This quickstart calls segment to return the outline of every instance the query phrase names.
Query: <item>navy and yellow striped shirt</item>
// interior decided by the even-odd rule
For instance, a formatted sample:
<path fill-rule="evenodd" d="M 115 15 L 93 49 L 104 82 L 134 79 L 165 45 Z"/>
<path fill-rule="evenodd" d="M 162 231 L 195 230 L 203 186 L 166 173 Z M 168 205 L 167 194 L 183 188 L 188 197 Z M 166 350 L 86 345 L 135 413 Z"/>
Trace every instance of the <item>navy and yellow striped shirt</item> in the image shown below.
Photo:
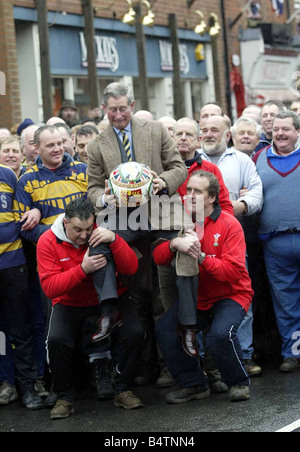
<path fill-rule="evenodd" d="M 0 164 L 0 269 L 10 268 L 20 266 L 26 263 L 21 240 L 14 220 L 13 209 L 12 211 L 14 194 L 17 183 L 17 178 L 13 170 Z"/>
<path fill-rule="evenodd" d="M 14 205 L 14 213 L 16 222 L 21 236 L 27 240 L 37 242 L 41 234 L 50 228 L 58 216 L 64 212 L 67 205 L 73 200 L 79 197 L 86 196 L 88 183 L 87 180 L 87 165 L 80 162 L 76 162 L 67 154 L 65 154 L 62 165 L 53 171 L 43 166 L 42 160 L 40 156 L 38 157 L 35 165 L 19 179 L 15 192 Z M 21 231 L 22 223 L 21 221 L 23 214 L 34 208 L 39 209 L 42 217 L 39 225 L 31 231 Z"/>

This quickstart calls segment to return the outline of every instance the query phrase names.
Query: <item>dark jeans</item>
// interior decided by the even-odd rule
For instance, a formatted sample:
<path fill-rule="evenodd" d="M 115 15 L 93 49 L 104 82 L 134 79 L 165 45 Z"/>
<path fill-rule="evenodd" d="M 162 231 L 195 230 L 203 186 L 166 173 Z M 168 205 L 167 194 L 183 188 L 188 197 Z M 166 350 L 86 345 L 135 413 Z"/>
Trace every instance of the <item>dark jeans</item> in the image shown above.
<path fill-rule="evenodd" d="M 244 309 L 237 303 L 230 299 L 224 299 L 219 301 L 208 311 L 197 311 L 198 318 L 197 327 L 201 331 L 210 326 L 206 339 L 207 348 L 222 376 L 222 380 L 230 387 L 238 385 L 249 385 L 249 379 L 242 363 L 242 351 L 236 333 L 246 313 Z M 183 350 L 181 340 L 176 331 L 178 320 L 179 301 L 176 301 L 165 315 L 156 326 L 157 337 L 168 368 L 172 376 L 182 387 L 203 386 L 207 386 L 207 381 L 200 366 L 199 360 L 188 356 Z"/>
<path fill-rule="evenodd" d="M 29 297 L 28 288 L 28 276 L 27 265 L 0 270 L 0 294 L 1 312 L 4 318 L 1 319 L 1 323 L 4 327 L 6 336 L 10 336 L 15 347 L 14 352 L 14 358 L 16 369 L 16 376 L 23 394 L 27 391 L 33 389 L 38 372 L 31 332 L 28 323 L 28 314 L 26 310 L 26 301 Z M 0 356 L 0 365 L 3 370 L 4 375 L 11 374 L 11 350 L 9 350 L 6 356 Z M 8 339 L 6 347 L 10 347 L 10 342 Z"/>
<path fill-rule="evenodd" d="M 50 323 L 47 344 L 49 352 L 50 369 L 53 377 L 54 391 L 60 399 L 73 401 L 74 372 L 73 371 L 78 347 L 82 348 L 86 356 L 104 353 L 110 349 L 113 361 L 117 366 L 117 376 L 115 382 L 115 392 L 123 392 L 131 385 L 136 374 L 137 370 L 139 354 L 143 346 L 144 332 L 139 322 L 131 311 L 128 295 L 124 294 L 116 305 L 125 320 L 123 327 L 113 329 L 111 336 L 111 343 L 104 341 L 92 344 L 89 339 L 95 331 L 100 309 L 98 306 L 89 308 L 70 307 L 57 304 L 53 308 Z"/>

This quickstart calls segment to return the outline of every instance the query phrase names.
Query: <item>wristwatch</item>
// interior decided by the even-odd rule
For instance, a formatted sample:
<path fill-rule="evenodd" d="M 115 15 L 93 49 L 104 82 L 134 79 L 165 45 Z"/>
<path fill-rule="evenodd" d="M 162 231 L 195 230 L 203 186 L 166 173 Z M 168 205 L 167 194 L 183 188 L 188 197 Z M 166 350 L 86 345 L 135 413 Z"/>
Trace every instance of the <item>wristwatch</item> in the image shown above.
<path fill-rule="evenodd" d="M 206 257 L 206 254 L 203 252 L 201 252 L 198 260 L 198 263 L 201 265 L 204 261 Z"/>
<path fill-rule="evenodd" d="M 245 211 L 244 211 L 243 215 L 246 215 L 248 212 L 248 203 L 247 205 L 246 201 L 242 200 L 241 202 L 243 203 L 245 207 Z"/>

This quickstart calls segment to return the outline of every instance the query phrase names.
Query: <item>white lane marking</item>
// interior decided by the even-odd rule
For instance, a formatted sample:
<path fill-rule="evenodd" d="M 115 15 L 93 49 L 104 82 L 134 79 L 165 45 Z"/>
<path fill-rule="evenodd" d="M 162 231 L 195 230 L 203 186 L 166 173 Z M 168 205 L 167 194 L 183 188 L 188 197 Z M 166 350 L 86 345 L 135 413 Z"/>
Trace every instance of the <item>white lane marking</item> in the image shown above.
<path fill-rule="evenodd" d="M 300 429 L 300 418 L 299 420 L 279 430 L 275 433 L 286 433 L 296 431 L 294 430 Z"/>

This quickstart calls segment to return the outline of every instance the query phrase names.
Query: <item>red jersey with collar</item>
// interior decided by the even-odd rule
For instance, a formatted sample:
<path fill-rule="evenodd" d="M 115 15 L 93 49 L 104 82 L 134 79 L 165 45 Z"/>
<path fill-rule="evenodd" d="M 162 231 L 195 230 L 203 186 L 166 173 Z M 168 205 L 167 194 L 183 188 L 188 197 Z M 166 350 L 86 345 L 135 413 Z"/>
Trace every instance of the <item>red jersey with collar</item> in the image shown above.
<path fill-rule="evenodd" d="M 37 247 L 37 257 L 39 274 L 42 288 L 48 298 L 52 300 L 53 305 L 58 304 L 75 307 L 89 307 L 98 305 L 99 303 L 91 275 L 86 275 L 82 269 L 81 265 L 88 246 L 82 246 L 77 249 L 72 244 L 59 240 L 50 229 L 40 237 Z M 116 235 L 116 241 L 110 245 L 114 260 L 117 272 L 130 276 L 136 274 L 138 267 L 138 260 L 135 253 L 123 239 Z M 119 296 L 128 289 L 119 283 L 118 286 L 118 292 Z"/>
<path fill-rule="evenodd" d="M 220 205 L 215 210 L 213 214 L 205 219 L 204 230 L 204 236 L 201 242 L 201 250 L 207 255 L 204 261 L 199 267 L 200 271 L 199 277 L 198 310 L 208 310 L 219 300 L 227 298 L 232 299 L 241 305 L 247 312 L 251 304 L 254 293 L 251 286 L 251 281 L 246 266 L 246 247 L 243 229 L 238 220 L 231 215 L 225 212 L 221 212 Z M 175 256 L 170 250 L 168 241 L 155 248 L 153 255 L 157 266 L 170 265 Z"/>
<path fill-rule="evenodd" d="M 200 153 L 197 159 L 191 166 L 188 170 L 188 178 L 180 188 L 179 186 L 178 192 L 182 198 L 187 194 L 187 184 L 189 179 L 194 172 L 201 170 L 214 174 L 218 180 L 220 187 L 219 203 L 223 211 L 225 211 L 234 216 L 234 212 L 233 208 L 231 200 L 230 202 L 229 192 L 225 184 L 223 179 L 222 174 L 218 167 L 212 163 L 202 159 Z"/>

